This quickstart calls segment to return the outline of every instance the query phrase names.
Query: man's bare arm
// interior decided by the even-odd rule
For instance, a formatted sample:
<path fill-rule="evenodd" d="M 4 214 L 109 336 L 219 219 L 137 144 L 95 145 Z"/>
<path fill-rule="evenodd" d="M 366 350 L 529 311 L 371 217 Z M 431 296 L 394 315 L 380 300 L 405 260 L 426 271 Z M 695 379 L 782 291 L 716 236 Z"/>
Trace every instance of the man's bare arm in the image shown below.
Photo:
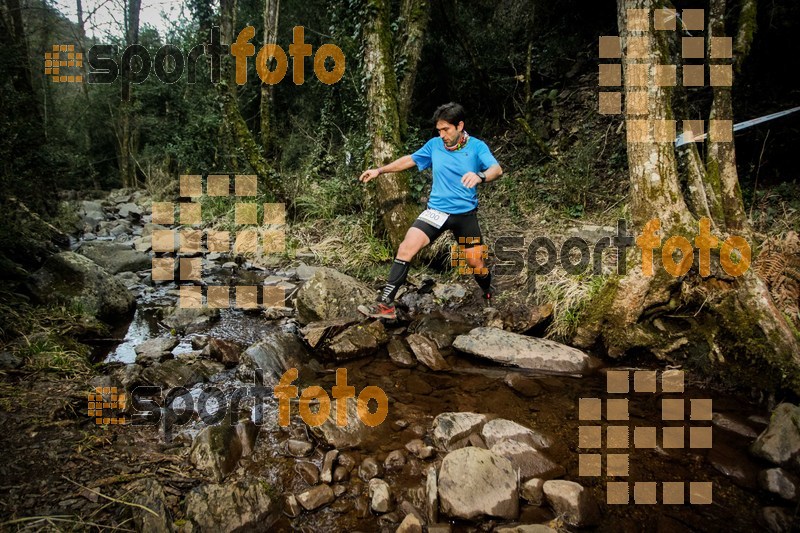
<path fill-rule="evenodd" d="M 406 155 L 382 167 L 375 169 L 369 169 L 363 172 L 359 179 L 362 182 L 366 183 L 369 181 L 382 174 L 389 173 L 398 172 L 409 169 L 417 165 L 416 164 L 410 155 Z"/>

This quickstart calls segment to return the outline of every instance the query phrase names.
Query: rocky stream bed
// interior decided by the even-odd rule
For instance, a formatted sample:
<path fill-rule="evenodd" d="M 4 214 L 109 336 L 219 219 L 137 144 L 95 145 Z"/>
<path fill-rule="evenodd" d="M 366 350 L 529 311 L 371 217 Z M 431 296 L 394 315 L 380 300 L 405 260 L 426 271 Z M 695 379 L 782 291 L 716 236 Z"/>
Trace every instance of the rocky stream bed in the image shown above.
<path fill-rule="evenodd" d="M 3 422 L 16 436 L 5 436 L 15 460 L 2 466 L 5 527 L 116 528 L 152 531 L 475 531 L 536 532 L 587 529 L 601 531 L 791 531 L 796 521 L 800 459 L 800 408 L 784 402 L 771 411 L 740 396 L 729 396 L 687 372 L 681 395 L 661 389 L 663 366 L 606 367 L 600 358 L 530 335 L 552 310 L 545 308 L 483 307 L 471 282 L 410 287 L 402 296 L 399 320 L 383 322 L 354 315 L 357 304 L 373 300 L 376 289 L 334 270 L 312 266 L 312 257 L 269 268 L 221 254 L 205 254 L 203 285 L 279 286 L 286 295 L 285 305 L 264 310 L 180 308 L 176 283 L 151 280 L 152 232 L 164 228 L 150 223 L 149 200 L 143 193 L 122 190 L 105 199 L 81 203 L 81 234 L 70 251 L 57 255 L 33 276 L 32 286 L 44 302 L 66 295 L 101 317 L 126 315 L 108 339 L 95 342 L 95 356 L 104 362 L 102 374 L 81 385 L 50 380 L 14 383 L 29 409 L 4 409 Z M 335 425 L 337 400 L 331 399 L 331 416 L 317 428 L 302 420 L 298 398 L 292 399 L 290 424 L 282 426 L 278 399 L 272 394 L 282 375 L 297 368 L 297 397 L 314 385 L 334 397 L 338 369 L 344 369 L 356 396 L 367 387 L 379 387 L 387 397 L 386 419 L 373 428 L 363 423 L 354 398 L 347 402 L 347 426 Z M 133 393 L 137 386 L 161 387 L 150 395 L 166 410 L 127 404 L 124 412 L 139 425 L 97 425 L 87 414 L 86 394 L 98 387 L 119 387 Z M 628 420 L 599 419 L 581 421 L 581 398 L 628 399 Z M 606 482 L 630 481 L 630 504 L 608 504 Z M 685 483 L 685 503 L 662 504 L 662 482 Z M 662 399 L 683 399 L 685 420 L 662 421 Z M 666 447 L 660 428 L 685 426 L 686 447 Z M 628 454 L 628 476 L 607 475 L 607 454 Z M 712 447 L 689 448 L 691 427 L 712 428 Z M 581 475 L 579 454 L 603 455 L 599 475 Z M 609 372 L 629 372 L 629 393 L 608 392 Z M 634 498 L 648 499 L 632 482 L 657 482 L 657 503 L 633 504 Z M 711 420 L 691 420 L 693 400 L 712 399 Z M 594 426 L 606 448 L 596 448 L 583 441 L 581 426 Z M 713 498 L 707 503 L 689 490 L 689 483 L 711 483 Z M 654 446 L 639 447 L 637 428 L 657 428 Z M 612 444 L 610 426 L 627 428 L 624 444 Z M 637 389 L 639 377 L 653 380 L 654 390 Z M 230 416 L 213 421 L 220 408 Z M 374 413 L 378 402 L 365 403 Z M 319 401 L 306 403 L 315 412 Z"/>

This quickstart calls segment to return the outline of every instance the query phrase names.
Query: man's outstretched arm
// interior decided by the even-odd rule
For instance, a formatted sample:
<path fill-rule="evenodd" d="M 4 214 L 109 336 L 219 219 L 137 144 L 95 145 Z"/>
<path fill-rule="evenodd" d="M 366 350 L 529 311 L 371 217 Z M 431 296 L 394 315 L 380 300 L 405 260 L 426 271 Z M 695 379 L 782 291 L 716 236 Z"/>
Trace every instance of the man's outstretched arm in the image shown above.
<path fill-rule="evenodd" d="M 365 183 L 384 173 L 389 173 L 398 172 L 409 169 L 417 165 L 416 164 L 410 155 L 406 155 L 382 167 L 374 169 L 369 169 L 363 172 L 359 179 L 360 181 Z"/>

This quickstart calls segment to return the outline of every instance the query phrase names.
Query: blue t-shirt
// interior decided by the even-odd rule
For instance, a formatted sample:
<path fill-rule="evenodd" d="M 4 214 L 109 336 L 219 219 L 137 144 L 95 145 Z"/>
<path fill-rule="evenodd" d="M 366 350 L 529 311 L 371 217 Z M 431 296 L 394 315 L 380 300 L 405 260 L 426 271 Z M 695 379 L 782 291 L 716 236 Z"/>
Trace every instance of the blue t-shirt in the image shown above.
<path fill-rule="evenodd" d="M 461 184 L 461 178 L 468 172 L 475 172 L 484 171 L 493 165 L 498 164 L 487 145 L 481 140 L 470 136 L 467 144 L 461 149 L 454 151 L 449 151 L 445 148 L 444 141 L 440 138 L 432 138 L 421 148 L 411 156 L 420 171 L 433 167 L 433 183 L 428 208 L 434 209 L 451 214 L 458 214 L 468 212 L 478 207 L 477 186 L 470 189 Z"/>

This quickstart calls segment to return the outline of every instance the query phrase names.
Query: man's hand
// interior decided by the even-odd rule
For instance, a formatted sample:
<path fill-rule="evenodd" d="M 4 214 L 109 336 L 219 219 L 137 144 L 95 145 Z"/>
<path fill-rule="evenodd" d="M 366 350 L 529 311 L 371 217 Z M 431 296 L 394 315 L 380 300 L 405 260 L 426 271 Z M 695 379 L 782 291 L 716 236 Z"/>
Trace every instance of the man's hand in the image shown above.
<path fill-rule="evenodd" d="M 472 172 L 468 172 L 462 176 L 461 183 L 466 187 L 471 189 L 482 182 L 480 178 L 476 173 Z"/>
<path fill-rule="evenodd" d="M 366 183 L 373 179 L 381 174 L 380 169 L 368 169 L 362 173 L 359 179 L 361 182 Z"/>

